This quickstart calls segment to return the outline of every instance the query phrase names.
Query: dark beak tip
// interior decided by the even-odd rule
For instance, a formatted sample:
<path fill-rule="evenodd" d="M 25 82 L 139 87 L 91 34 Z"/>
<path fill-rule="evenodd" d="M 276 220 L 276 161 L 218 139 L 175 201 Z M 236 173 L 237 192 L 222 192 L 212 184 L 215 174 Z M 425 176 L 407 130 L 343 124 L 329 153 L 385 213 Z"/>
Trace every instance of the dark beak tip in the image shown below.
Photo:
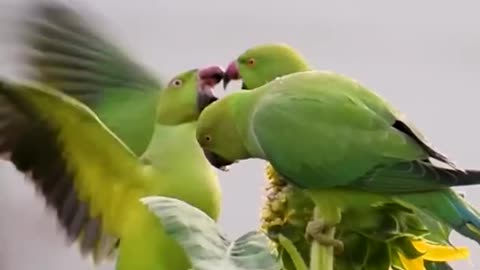
<path fill-rule="evenodd" d="M 203 92 L 202 91 L 200 95 L 198 95 L 197 102 L 197 108 L 199 113 L 203 112 L 203 110 L 211 104 L 218 100 L 218 98 L 213 95 L 209 94 L 206 94 Z"/>
<path fill-rule="evenodd" d="M 229 161 L 222 157 L 214 153 L 207 150 L 203 150 L 206 158 L 209 162 L 211 165 L 220 170 L 225 171 L 226 167 L 234 163 L 230 161 Z"/>
<path fill-rule="evenodd" d="M 213 75 L 213 78 L 216 84 L 220 83 L 224 78 L 225 76 L 223 71 L 218 73 L 217 73 Z"/>
<path fill-rule="evenodd" d="M 223 88 L 225 91 L 230 81 L 230 78 L 228 76 L 224 76 L 223 81 Z"/>

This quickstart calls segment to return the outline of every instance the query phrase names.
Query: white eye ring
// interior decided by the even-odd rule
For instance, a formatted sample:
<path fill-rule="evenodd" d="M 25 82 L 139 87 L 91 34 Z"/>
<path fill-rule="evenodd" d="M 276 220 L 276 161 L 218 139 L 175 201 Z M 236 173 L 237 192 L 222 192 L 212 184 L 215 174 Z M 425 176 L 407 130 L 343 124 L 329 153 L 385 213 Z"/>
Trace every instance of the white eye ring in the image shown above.
<path fill-rule="evenodd" d="M 178 88 L 179 86 L 180 88 L 183 84 L 183 81 L 179 79 L 176 79 L 172 81 L 171 85 Z"/>

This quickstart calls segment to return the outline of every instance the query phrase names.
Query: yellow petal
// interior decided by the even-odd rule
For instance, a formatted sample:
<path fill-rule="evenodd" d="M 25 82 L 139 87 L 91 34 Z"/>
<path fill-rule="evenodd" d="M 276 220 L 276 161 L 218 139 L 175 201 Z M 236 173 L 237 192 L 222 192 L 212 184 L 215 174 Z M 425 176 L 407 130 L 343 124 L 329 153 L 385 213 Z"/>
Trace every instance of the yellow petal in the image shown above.
<path fill-rule="evenodd" d="M 417 250 L 422 253 L 426 253 L 421 257 L 425 260 L 440 262 L 456 260 L 464 259 L 468 258 L 470 254 L 468 248 L 464 247 L 455 247 L 433 244 L 431 244 L 425 241 L 416 240 L 411 242 Z"/>
<path fill-rule="evenodd" d="M 426 270 L 424 265 L 424 261 L 422 257 L 421 256 L 417 258 L 413 259 L 409 259 L 406 257 L 400 252 L 398 254 L 401 262 L 405 270 Z"/>

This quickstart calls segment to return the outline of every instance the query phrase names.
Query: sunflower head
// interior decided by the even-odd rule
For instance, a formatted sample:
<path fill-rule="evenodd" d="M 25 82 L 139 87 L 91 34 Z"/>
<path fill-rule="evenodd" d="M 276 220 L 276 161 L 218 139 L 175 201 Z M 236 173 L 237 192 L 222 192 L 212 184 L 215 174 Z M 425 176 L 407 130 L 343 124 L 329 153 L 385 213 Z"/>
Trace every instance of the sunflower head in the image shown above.
<path fill-rule="evenodd" d="M 408 208 L 393 204 L 386 203 L 373 207 L 378 217 L 377 222 L 368 226 L 359 226 L 361 217 L 347 214 L 343 216 L 341 223 L 336 227 L 336 238 L 344 242 L 345 252 L 335 258 L 335 270 L 362 270 L 366 269 L 391 270 L 447 270 L 449 266 L 446 262 L 467 257 L 468 249 L 451 247 L 448 243 L 449 230 L 425 214 L 415 212 Z M 305 238 L 305 230 L 308 222 L 312 219 L 314 204 L 301 190 L 286 183 L 280 175 L 268 164 L 266 170 L 267 183 L 265 189 L 265 195 L 261 213 L 261 230 L 267 234 L 280 253 L 286 270 L 295 270 L 290 257 L 278 243 L 278 235 L 283 235 L 293 243 L 305 262 L 309 263 L 311 242 Z"/>

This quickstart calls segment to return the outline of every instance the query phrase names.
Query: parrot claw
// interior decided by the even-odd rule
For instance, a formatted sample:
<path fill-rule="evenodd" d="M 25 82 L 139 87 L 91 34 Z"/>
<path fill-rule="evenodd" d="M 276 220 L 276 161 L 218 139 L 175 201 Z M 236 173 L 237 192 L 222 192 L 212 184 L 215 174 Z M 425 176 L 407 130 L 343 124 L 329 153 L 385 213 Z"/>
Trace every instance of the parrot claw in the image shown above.
<path fill-rule="evenodd" d="M 306 233 L 305 237 L 308 239 L 312 238 L 320 244 L 326 246 L 333 246 L 335 255 L 338 255 L 344 252 L 344 245 L 342 241 L 338 240 L 326 235 L 327 232 L 335 226 L 335 225 L 326 224 L 322 219 L 318 219 L 316 220 L 310 221 L 307 225 L 306 229 Z"/>

